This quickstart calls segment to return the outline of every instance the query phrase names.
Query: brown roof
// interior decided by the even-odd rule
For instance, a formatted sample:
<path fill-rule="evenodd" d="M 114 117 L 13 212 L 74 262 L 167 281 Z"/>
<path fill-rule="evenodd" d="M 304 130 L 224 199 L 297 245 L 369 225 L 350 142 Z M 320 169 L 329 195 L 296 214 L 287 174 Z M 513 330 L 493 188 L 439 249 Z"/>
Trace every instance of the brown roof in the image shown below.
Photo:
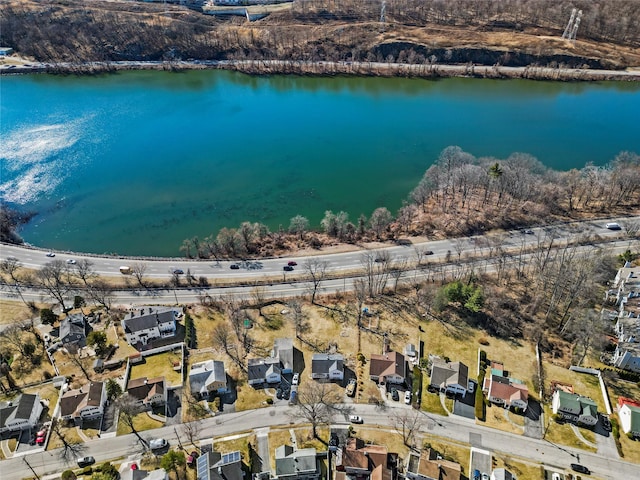
<path fill-rule="evenodd" d="M 130 380 L 127 387 L 127 391 L 130 395 L 139 400 L 145 401 L 149 398 L 157 394 L 164 394 L 164 384 L 165 380 L 164 377 L 156 377 L 148 380 L 145 376 L 141 378 Z"/>
<path fill-rule="evenodd" d="M 354 438 L 349 438 L 343 450 L 341 464 L 341 468 L 355 468 L 365 470 L 371 472 L 371 480 L 391 480 L 391 471 L 388 467 L 387 463 L 388 455 L 388 450 L 386 446 L 372 445 L 364 445 L 362 440 Z"/>
<path fill-rule="evenodd" d="M 422 450 L 419 461 L 417 473 L 423 476 L 441 480 L 460 480 L 461 476 L 461 466 L 457 463 L 441 459 L 437 459 L 436 453 L 430 449 Z"/>
<path fill-rule="evenodd" d="M 514 400 L 519 399 L 524 401 L 528 401 L 528 390 L 526 386 L 518 384 L 508 384 L 494 381 L 490 383 L 489 396 L 499 398 L 509 402 L 510 403 Z"/>
<path fill-rule="evenodd" d="M 60 402 L 60 412 L 61 416 L 76 415 L 76 412 L 88 406 L 99 406 L 101 402 L 103 386 L 103 382 L 90 382 L 89 384 L 83 385 L 80 389 L 74 390 L 70 390 L 62 395 Z"/>
<path fill-rule="evenodd" d="M 405 373 L 405 360 L 403 355 L 394 351 L 383 354 L 371 354 L 370 365 L 370 376 L 384 377 L 385 376 L 395 374 L 404 377 Z"/>

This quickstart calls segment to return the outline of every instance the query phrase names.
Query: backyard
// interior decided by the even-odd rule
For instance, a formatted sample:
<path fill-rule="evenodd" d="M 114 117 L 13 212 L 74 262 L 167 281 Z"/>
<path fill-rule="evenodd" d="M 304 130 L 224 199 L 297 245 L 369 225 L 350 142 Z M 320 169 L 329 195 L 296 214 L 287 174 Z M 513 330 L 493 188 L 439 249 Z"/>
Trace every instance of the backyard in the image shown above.
<path fill-rule="evenodd" d="M 172 352 L 166 352 L 144 357 L 144 362 L 131 366 L 131 371 L 129 376 L 129 380 L 145 377 L 149 379 L 159 377 L 164 377 L 167 385 L 169 387 L 182 385 L 182 356 L 180 350 L 176 353 Z M 174 369 L 178 366 L 178 370 Z"/>

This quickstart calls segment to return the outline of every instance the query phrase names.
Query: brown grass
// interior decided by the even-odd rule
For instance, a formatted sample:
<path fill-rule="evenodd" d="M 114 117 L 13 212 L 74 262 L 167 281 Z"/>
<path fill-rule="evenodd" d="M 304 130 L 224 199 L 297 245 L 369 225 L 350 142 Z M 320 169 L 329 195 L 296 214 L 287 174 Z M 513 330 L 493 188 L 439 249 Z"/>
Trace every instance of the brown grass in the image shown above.
<path fill-rule="evenodd" d="M 371 443 L 377 445 L 385 445 L 390 453 L 398 453 L 401 458 L 406 458 L 409 452 L 409 448 L 403 444 L 402 436 L 397 433 L 393 430 L 362 425 L 355 425 L 352 436 L 362 439 L 366 443 Z"/>
<path fill-rule="evenodd" d="M 620 443 L 622 447 L 622 451 L 624 455 L 624 460 L 630 462 L 636 463 L 640 463 L 640 440 L 632 440 L 628 438 L 624 432 L 620 429 Z"/>
<path fill-rule="evenodd" d="M 545 404 L 544 406 L 545 414 L 544 416 L 547 427 L 544 439 L 552 443 L 578 448 L 592 452 L 596 452 L 596 449 L 589 447 L 581 441 L 578 438 L 574 433 L 569 423 L 559 424 L 552 419 L 552 413 L 549 405 Z M 588 434 L 585 436 L 585 429 L 581 429 L 581 431 L 585 437 L 585 439 L 589 439 Z"/>
<path fill-rule="evenodd" d="M 476 423 L 484 425 L 504 431 L 522 435 L 524 430 L 515 426 L 505 418 L 505 409 L 499 406 L 489 404 L 491 405 L 487 406 L 486 415 L 486 422 L 479 422 L 476 418 Z M 514 414 L 507 413 L 516 423 L 519 419 L 523 426 L 524 424 L 524 419 Z"/>
<path fill-rule="evenodd" d="M 28 307 L 21 301 L 1 299 L 0 302 L 0 324 L 5 325 L 27 321 L 33 317 L 39 317 L 39 312 L 32 313 Z M 48 305 L 42 303 L 38 303 L 37 308 L 44 308 Z"/>
<path fill-rule="evenodd" d="M 603 399 L 597 376 L 575 372 L 554 364 L 544 364 L 544 368 L 546 373 L 547 385 L 544 386 L 549 390 L 549 382 L 556 380 L 573 385 L 574 393 L 591 398 L 597 405 L 599 412 L 606 412 Z"/>
<path fill-rule="evenodd" d="M 466 470 L 469 463 L 470 453 L 470 447 L 459 443 L 442 439 L 441 438 L 426 434 L 423 437 L 419 446 L 424 447 L 425 443 L 429 443 L 433 449 L 440 453 L 444 458 L 451 457 L 453 460 L 461 465 L 463 474 Z"/>
<path fill-rule="evenodd" d="M 213 439 L 213 450 L 224 454 L 233 452 L 234 451 L 240 451 L 243 463 L 248 464 L 250 463 L 249 443 L 255 448 L 256 444 L 256 435 L 252 433 L 245 433 L 241 432 L 237 434 L 241 437 L 228 440 L 225 440 L 226 437 L 218 437 Z"/>
<path fill-rule="evenodd" d="M 518 480 L 537 480 L 544 478 L 543 467 L 527 463 L 523 463 L 515 460 L 511 457 L 507 455 L 503 455 L 494 451 L 492 454 L 495 461 L 495 468 L 504 468 L 514 474 Z"/>
<path fill-rule="evenodd" d="M 139 432 L 156 429 L 164 426 L 164 423 L 154 419 L 149 416 L 146 411 L 135 416 L 134 421 L 134 425 L 135 429 Z M 130 428 L 119 419 L 117 430 L 117 435 L 125 435 L 131 433 Z"/>
<path fill-rule="evenodd" d="M 182 375 L 180 371 L 173 370 L 173 364 L 182 362 L 181 355 L 171 352 L 165 352 L 156 355 L 146 356 L 144 363 L 131 366 L 130 379 L 135 379 L 143 377 L 151 378 L 160 377 L 164 377 L 168 386 L 182 385 Z"/>

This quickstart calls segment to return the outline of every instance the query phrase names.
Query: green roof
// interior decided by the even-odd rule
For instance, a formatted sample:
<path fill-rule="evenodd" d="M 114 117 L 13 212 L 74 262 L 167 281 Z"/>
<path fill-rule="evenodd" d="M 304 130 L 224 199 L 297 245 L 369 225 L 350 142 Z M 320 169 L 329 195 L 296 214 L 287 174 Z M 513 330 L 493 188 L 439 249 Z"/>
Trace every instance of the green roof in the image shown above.
<path fill-rule="evenodd" d="M 631 426 L 630 431 L 635 432 L 640 432 L 640 407 L 628 406 L 630 410 L 631 414 Z"/>

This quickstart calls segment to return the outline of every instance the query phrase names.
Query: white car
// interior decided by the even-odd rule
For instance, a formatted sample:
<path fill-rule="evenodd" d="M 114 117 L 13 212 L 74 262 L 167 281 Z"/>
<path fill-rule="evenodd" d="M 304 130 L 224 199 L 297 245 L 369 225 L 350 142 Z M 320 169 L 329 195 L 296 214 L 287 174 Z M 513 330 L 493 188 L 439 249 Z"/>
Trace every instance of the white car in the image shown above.
<path fill-rule="evenodd" d="M 55 253 L 50 251 L 51 252 L 49 252 L 45 255 L 48 257 L 55 257 Z"/>
<path fill-rule="evenodd" d="M 292 381 L 292 385 L 298 385 L 299 381 L 299 373 L 295 373 L 293 376 Z"/>
<path fill-rule="evenodd" d="M 405 393 L 404 399 L 404 403 L 408 405 L 411 403 L 411 395 L 412 395 L 410 390 L 407 390 Z"/>
<path fill-rule="evenodd" d="M 77 263 L 75 259 L 67 259 L 66 263 L 69 264 L 73 265 Z"/>
<path fill-rule="evenodd" d="M 349 420 L 351 423 L 358 424 L 362 424 L 363 422 L 363 421 L 362 417 L 355 415 L 351 415 L 349 416 Z"/>
<path fill-rule="evenodd" d="M 621 230 L 621 227 L 618 223 L 614 222 L 610 222 L 612 223 L 608 223 L 605 225 L 607 229 L 612 230 Z"/>
<path fill-rule="evenodd" d="M 151 450 L 156 450 L 161 449 L 167 446 L 168 444 L 167 440 L 163 438 L 156 438 L 158 439 L 153 439 L 149 442 L 149 446 Z"/>

